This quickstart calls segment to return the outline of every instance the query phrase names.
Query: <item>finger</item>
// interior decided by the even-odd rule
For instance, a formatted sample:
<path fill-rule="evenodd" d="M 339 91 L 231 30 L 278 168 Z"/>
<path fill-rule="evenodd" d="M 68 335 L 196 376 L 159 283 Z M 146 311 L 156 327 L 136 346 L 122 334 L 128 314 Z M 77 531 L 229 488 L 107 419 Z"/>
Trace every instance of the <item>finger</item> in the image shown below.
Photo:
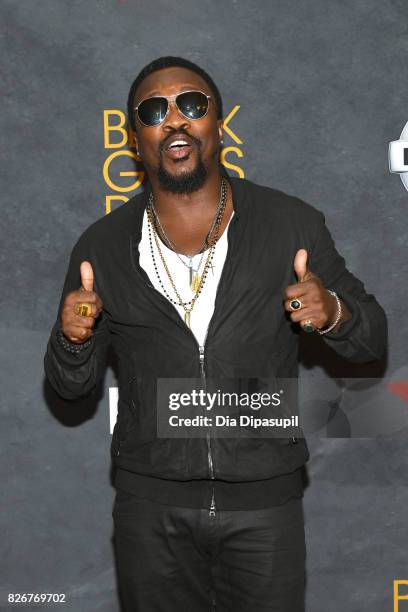
<path fill-rule="evenodd" d="M 306 320 L 310 319 L 317 327 L 320 320 L 320 314 L 315 310 L 311 308 L 303 308 L 298 311 L 291 312 L 290 316 L 291 320 L 295 323 L 301 323 Z"/>
<path fill-rule="evenodd" d="M 65 334 L 69 341 L 74 342 L 84 342 L 92 336 L 93 332 L 92 330 L 87 328 L 71 325 L 67 332 L 64 331 L 64 336 Z"/>
<path fill-rule="evenodd" d="M 293 300 L 293 298 L 289 299 L 284 301 L 284 307 L 286 311 L 291 312 L 295 312 L 297 311 L 293 309 L 292 309 L 290 305 Z M 296 310 L 299 312 L 300 310 L 304 310 L 309 307 L 310 307 L 310 303 L 304 299 L 301 299 L 301 308 Z M 301 298 L 298 294 L 297 298 Z"/>
<path fill-rule="evenodd" d="M 92 303 L 97 304 L 102 302 L 99 297 L 95 292 L 91 291 L 85 291 L 82 287 L 81 289 L 68 293 L 66 297 L 65 304 L 71 306 L 76 303 Z"/>
<path fill-rule="evenodd" d="M 309 272 L 307 266 L 308 254 L 307 250 L 303 249 L 299 249 L 295 256 L 294 262 L 294 266 L 295 272 L 300 283 L 305 282 L 309 277 Z"/>
<path fill-rule="evenodd" d="M 80 327 L 90 328 L 94 327 L 95 323 L 95 318 L 90 316 L 83 316 L 74 314 L 72 318 L 71 316 L 70 323 L 73 325 Z"/>
<path fill-rule="evenodd" d="M 81 284 L 85 291 L 93 291 L 94 277 L 92 266 L 89 261 L 83 261 L 80 266 Z"/>
<path fill-rule="evenodd" d="M 290 300 L 296 297 L 306 296 L 310 291 L 312 287 L 312 282 L 307 281 L 303 283 L 298 283 L 287 286 L 284 292 L 284 300 Z"/>
<path fill-rule="evenodd" d="M 98 317 L 100 312 L 100 309 L 96 303 L 85 302 L 85 300 L 82 302 L 75 302 L 72 306 L 73 312 L 77 315 L 82 319 L 85 319 L 89 317 L 93 317 L 94 319 Z M 80 315 L 79 315 L 77 310 L 79 306 L 79 305 L 83 304 L 86 303 L 89 308 L 89 314 L 84 316 Z"/>

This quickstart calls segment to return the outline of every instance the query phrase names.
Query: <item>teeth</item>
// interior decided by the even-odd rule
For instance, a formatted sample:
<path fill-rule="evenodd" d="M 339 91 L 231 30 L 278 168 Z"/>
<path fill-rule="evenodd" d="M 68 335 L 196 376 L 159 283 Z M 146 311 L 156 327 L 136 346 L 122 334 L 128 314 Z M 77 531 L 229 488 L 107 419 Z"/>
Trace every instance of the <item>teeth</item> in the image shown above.
<path fill-rule="evenodd" d="M 176 140 L 170 144 L 168 148 L 171 148 L 175 146 L 181 146 L 188 145 L 188 143 L 186 141 L 182 140 Z"/>

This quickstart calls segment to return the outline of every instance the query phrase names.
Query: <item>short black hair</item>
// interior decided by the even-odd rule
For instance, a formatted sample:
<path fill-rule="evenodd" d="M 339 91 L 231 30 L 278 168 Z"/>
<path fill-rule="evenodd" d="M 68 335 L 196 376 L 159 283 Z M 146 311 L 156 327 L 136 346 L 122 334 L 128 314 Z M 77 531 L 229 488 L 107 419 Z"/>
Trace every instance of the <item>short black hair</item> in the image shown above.
<path fill-rule="evenodd" d="M 144 67 L 139 73 L 132 84 L 129 92 L 127 104 L 128 119 L 133 131 L 136 131 L 136 126 L 134 108 L 134 100 L 136 92 L 139 86 L 146 77 L 154 72 L 165 68 L 174 67 L 179 67 L 186 68 L 196 73 L 204 79 L 210 88 L 214 95 L 215 103 L 217 111 L 217 119 L 223 119 L 223 107 L 221 95 L 218 88 L 213 80 L 207 72 L 196 64 L 186 59 L 180 57 L 164 56 L 154 60 Z"/>

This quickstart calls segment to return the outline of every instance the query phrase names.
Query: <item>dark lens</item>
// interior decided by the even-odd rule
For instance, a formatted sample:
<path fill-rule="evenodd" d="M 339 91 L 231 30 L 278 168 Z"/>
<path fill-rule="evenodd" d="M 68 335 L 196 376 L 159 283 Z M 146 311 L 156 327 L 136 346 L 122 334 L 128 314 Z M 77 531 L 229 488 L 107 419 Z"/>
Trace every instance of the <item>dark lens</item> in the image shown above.
<path fill-rule="evenodd" d="M 204 116 L 208 109 L 208 99 L 206 95 L 201 92 L 195 91 L 191 92 L 187 92 L 179 94 L 176 99 L 177 105 L 181 112 L 187 117 L 191 119 L 198 119 Z"/>
<path fill-rule="evenodd" d="M 164 119 L 166 115 L 168 104 L 166 98 L 158 97 L 153 97 L 147 99 L 140 103 L 138 110 L 138 115 L 141 122 L 147 125 L 151 126 L 160 124 Z"/>

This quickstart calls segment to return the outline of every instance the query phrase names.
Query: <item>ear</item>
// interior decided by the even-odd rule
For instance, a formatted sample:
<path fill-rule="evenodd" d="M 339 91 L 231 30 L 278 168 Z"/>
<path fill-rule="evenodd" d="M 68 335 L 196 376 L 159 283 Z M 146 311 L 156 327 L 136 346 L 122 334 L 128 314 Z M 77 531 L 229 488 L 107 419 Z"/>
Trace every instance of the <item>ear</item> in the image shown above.
<path fill-rule="evenodd" d="M 223 128 L 223 121 L 222 119 L 217 121 L 218 125 L 218 130 L 221 143 L 223 142 L 223 137 L 224 133 Z"/>
<path fill-rule="evenodd" d="M 135 142 L 136 154 L 139 155 L 139 145 L 137 139 L 137 137 L 135 133 L 133 133 L 134 141 Z"/>

